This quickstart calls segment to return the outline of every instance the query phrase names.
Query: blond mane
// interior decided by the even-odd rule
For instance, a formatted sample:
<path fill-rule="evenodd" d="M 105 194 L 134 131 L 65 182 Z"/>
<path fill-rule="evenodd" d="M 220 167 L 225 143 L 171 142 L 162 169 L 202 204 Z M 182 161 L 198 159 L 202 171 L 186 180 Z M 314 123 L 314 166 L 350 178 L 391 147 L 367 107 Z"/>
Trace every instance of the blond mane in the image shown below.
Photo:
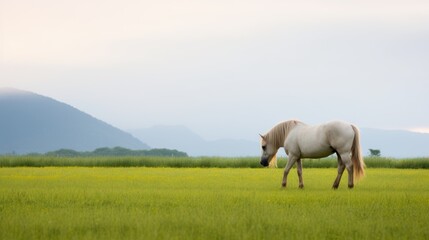
<path fill-rule="evenodd" d="M 295 120 L 291 120 L 289 121 L 283 122 L 278 124 L 269 131 L 265 136 L 266 141 L 273 144 L 277 148 L 283 147 L 284 143 L 285 140 L 290 130 L 294 127 L 299 124 L 302 124 L 302 122 Z"/>

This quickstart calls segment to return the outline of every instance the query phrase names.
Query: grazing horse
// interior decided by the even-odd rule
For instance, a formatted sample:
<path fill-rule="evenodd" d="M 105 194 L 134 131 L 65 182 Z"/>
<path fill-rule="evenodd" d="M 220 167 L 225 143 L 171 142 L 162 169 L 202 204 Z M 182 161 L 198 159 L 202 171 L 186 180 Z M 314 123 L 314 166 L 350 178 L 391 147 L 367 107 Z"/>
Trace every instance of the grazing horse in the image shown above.
<path fill-rule="evenodd" d="M 356 126 L 348 123 L 338 121 L 334 121 L 319 125 L 311 126 L 295 120 L 291 120 L 279 124 L 274 127 L 266 134 L 261 136 L 261 140 L 262 154 L 260 164 L 267 167 L 273 159 L 275 160 L 277 151 L 280 147 L 284 147 L 289 160 L 284 170 L 282 185 L 285 188 L 287 184 L 287 177 L 292 166 L 296 162 L 300 188 L 304 187 L 302 175 L 302 167 L 301 158 L 324 158 L 336 152 L 338 159 L 338 174 L 333 184 L 334 189 L 338 188 L 344 170 L 347 169 L 348 173 L 348 187 L 353 189 L 354 183 L 354 178 L 358 179 L 364 176 L 364 169 L 365 165 L 361 155 L 359 135 L 359 131 Z"/>

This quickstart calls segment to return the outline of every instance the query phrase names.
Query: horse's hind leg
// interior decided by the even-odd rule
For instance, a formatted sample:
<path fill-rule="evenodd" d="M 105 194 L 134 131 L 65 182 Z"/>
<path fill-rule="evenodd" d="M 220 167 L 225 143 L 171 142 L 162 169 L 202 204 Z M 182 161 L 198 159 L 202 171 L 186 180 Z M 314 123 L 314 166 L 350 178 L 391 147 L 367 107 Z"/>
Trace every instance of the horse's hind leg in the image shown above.
<path fill-rule="evenodd" d="M 340 155 L 337 152 L 338 166 L 338 174 L 334 182 L 332 187 L 333 189 L 337 189 L 339 185 L 342 175 L 345 169 L 345 165 L 342 160 Z"/>
<path fill-rule="evenodd" d="M 345 153 L 347 154 L 342 154 L 341 157 L 342 161 L 346 168 L 348 172 L 348 186 L 349 188 L 353 188 L 354 186 L 354 177 L 353 164 L 351 160 L 350 153 L 350 152 Z"/>
<path fill-rule="evenodd" d="M 304 188 L 304 185 L 302 175 L 302 163 L 301 159 L 298 159 L 297 162 L 297 172 L 299 180 L 299 188 L 302 188 L 300 189 Z"/>

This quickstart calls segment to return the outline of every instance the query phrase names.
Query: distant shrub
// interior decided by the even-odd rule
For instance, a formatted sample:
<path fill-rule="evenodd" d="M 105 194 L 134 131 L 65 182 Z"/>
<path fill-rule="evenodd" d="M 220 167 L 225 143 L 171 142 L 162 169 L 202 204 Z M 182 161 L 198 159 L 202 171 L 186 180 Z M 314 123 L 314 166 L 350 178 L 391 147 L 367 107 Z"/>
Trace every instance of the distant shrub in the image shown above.
<path fill-rule="evenodd" d="M 369 149 L 370 155 L 372 157 L 380 157 L 381 155 L 381 151 L 378 149 Z"/>

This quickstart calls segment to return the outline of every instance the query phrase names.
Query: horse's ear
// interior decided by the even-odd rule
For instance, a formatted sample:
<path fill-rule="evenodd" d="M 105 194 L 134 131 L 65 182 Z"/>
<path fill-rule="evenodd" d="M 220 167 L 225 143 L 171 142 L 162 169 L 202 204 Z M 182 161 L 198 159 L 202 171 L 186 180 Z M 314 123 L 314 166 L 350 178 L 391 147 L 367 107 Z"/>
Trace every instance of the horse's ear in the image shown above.
<path fill-rule="evenodd" d="M 259 134 L 261 138 L 265 140 L 265 136 L 261 134 Z"/>

